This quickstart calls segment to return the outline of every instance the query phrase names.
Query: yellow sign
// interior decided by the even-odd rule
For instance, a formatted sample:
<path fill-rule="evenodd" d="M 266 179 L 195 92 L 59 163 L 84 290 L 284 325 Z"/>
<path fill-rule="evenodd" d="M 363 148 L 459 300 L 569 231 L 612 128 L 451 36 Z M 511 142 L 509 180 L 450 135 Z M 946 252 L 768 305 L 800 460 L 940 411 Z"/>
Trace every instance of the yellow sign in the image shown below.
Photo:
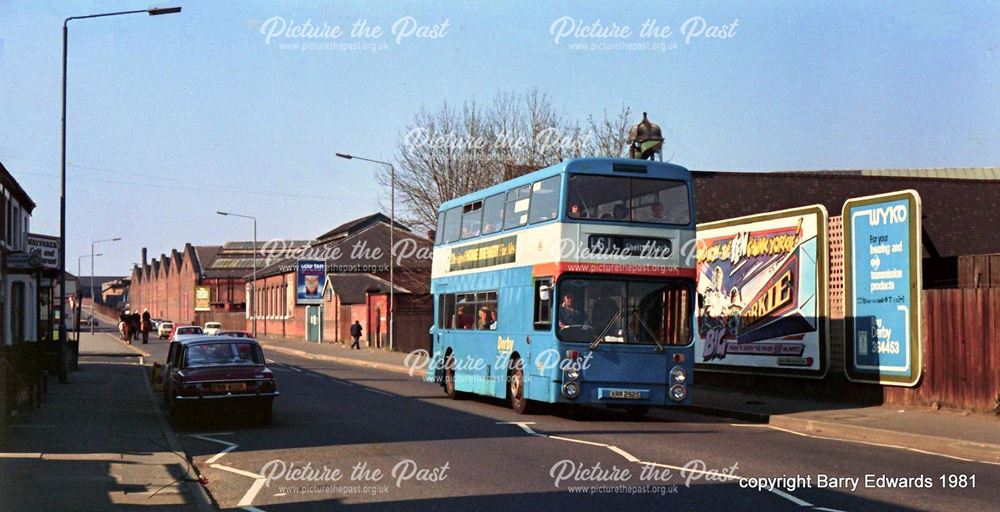
<path fill-rule="evenodd" d="M 497 348 L 498 352 L 504 353 L 505 352 L 512 352 L 514 347 L 513 339 L 509 337 L 505 338 L 502 336 L 498 336 Z"/>
<path fill-rule="evenodd" d="M 515 262 L 517 235 L 480 243 L 472 244 L 456 248 L 451 251 L 449 271 L 474 269 Z"/>
<path fill-rule="evenodd" d="M 211 311 L 210 301 L 211 293 L 209 286 L 195 286 L 194 295 L 195 298 L 194 303 L 194 311 Z"/>

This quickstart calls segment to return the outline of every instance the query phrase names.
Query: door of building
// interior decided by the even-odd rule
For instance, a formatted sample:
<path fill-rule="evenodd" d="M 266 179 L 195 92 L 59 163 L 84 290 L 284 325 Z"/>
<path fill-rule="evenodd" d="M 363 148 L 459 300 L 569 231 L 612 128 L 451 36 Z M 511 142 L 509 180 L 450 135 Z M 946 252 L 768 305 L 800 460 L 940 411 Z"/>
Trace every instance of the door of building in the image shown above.
<path fill-rule="evenodd" d="M 307 341 L 313 341 L 317 342 L 321 341 L 322 323 L 321 306 L 306 306 L 306 337 Z"/>

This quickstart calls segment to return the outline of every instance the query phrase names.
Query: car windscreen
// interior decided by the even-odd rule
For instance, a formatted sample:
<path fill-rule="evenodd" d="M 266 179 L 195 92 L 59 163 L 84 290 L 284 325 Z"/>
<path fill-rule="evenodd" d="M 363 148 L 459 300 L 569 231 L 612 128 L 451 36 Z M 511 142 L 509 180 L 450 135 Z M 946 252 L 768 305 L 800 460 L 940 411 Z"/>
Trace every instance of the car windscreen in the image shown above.
<path fill-rule="evenodd" d="M 185 334 L 200 334 L 204 331 L 199 327 L 182 327 L 178 328 L 176 334 L 182 335 Z"/>
<path fill-rule="evenodd" d="M 256 344 L 243 342 L 225 342 L 221 343 L 209 343 L 187 346 L 184 357 L 184 367 L 191 367 L 225 365 L 256 365 L 263 364 L 263 357 Z"/>

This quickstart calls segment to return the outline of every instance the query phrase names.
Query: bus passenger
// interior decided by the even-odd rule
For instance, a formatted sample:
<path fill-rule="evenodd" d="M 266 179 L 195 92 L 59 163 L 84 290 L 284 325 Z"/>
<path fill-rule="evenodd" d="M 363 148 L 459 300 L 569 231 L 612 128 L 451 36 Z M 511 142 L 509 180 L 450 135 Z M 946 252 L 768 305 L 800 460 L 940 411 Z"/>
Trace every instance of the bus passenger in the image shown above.
<path fill-rule="evenodd" d="M 563 295 L 563 299 L 559 309 L 559 325 L 561 329 L 571 326 L 581 326 L 586 324 L 586 317 L 583 311 L 576 308 L 574 304 L 574 297 L 568 293 Z"/>
<path fill-rule="evenodd" d="M 579 205 L 574 203 L 570 207 L 569 213 L 571 218 L 578 218 L 582 219 L 589 218 L 585 211 Z"/>
<path fill-rule="evenodd" d="M 473 321 L 472 316 L 467 313 L 464 305 L 459 305 L 455 317 L 455 329 L 471 329 L 473 326 Z"/>
<path fill-rule="evenodd" d="M 498 321 L 498 313 L 496 308 L 490 309 L 490 317 L 491 323 L 489 328 L 492 330 L 496 330 Z"/>
<path fill-rule="evenodd" d="M 651 209 L 653 219 L 659 220 L 664 219 L 664 208 L 661 202 L 656 202 L 652 204 Z"/>
<path fill-rule="evenodd" d="M 477 329 L 484 330 L 492 329 L 492 321 L 490 317 L 490 310 L 487 306 L 483 306 L 479 309 L 478 316 Z"/>

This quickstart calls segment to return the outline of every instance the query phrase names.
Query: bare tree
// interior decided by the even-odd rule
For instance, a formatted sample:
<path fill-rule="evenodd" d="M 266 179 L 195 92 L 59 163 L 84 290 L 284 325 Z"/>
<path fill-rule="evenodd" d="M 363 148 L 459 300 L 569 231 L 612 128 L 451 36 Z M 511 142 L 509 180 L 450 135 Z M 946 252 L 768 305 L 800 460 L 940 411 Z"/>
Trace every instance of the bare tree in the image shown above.
<path fill-rule="evenodd" d="M 554 107 L 547 94 L 531 89 L 523 93 L 498 93 L 487 108 L 471 100 L 458 108 L 446 103 L 434 112 L 422 108 L 403 132 L 397 145 L 396 191 L 401 201 L 400 220 L 416 227 L 433 228 L 436 223 L 438 206 L 444 202 L 565 159 L 586 156 L 622 156 L 625 152 L 630 110 L 624 105 L 620 112 L 609 117 L 607 110 L 600 122 L 588 116 L 586 127 L 571 121 Z M 383 186 L 389 186 L 389 169 L 379 169 L 377 176 Z"/>

